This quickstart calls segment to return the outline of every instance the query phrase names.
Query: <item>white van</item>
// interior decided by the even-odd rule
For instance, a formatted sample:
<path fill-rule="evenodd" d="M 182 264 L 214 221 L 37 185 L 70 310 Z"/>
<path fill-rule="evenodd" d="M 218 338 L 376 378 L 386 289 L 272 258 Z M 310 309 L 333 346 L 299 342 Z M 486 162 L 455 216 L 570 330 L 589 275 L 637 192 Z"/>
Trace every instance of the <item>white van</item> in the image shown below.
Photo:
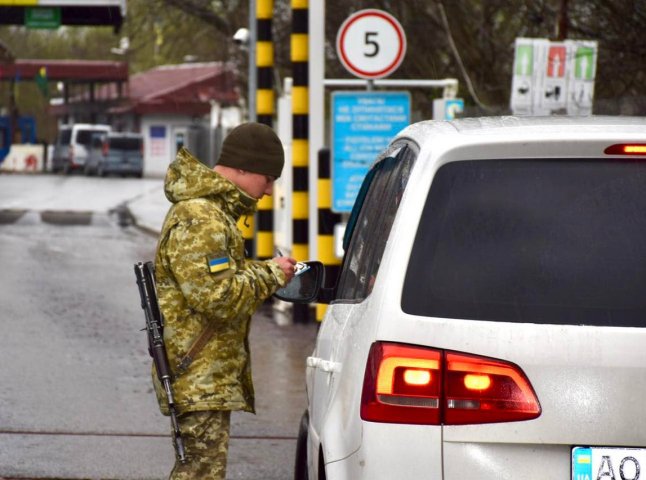
<path fill-rule="evenodd" d="M 68 175 L 73 169 L 82 169 L 87 158 L 90 145 L 93 136 L 98 133 L 107 133 L 111 131 L 111 126 L 104 124 L 82 124 L 77 124 L 62 126 L 59 130 L 59 134 L 56 142 L 52 159 L 52 171 L 57 172 L 61 170 Z"/>
<path fill-rule="evenodd" d="M 416 123 L 400 133 L 367 173 L 347 225 L 344 242 L 345 256 L 335 288 L 321 290 L 321 263 L 312 265 L 283 290 L 282 300 L 329 302 L 314 349 L 306 364 L 308 404 L 298 436 L 295 479 L 434 479 L 523 480 L 637 479 L 646 467 L 646 294 L 646 119 L 638 117 L 493 117 Z"/>

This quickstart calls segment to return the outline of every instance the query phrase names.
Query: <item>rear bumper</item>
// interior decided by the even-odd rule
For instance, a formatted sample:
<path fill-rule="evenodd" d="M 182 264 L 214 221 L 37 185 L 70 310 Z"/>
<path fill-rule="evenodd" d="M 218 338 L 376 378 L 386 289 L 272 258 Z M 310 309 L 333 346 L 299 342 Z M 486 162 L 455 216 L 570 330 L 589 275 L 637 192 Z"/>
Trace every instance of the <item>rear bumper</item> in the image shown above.
<path fill-rule="evenodd" d="M 567 480 L 571 478 L 571 447 L 567 445 L 515 444 L 479 443 L 460 443 L 444 442 L 444 479 L 472 478 L 486 480 L 514 480 L 520 478 L 530 480 L 557 479 Z"/>
<path fill-rule="evenodd" d="M 141 173 L 144 167 L 140 164 L 127 163 L 117 162 L 104 162 L 103 168 L 106 173 Z"/>
<path fill-rule="evenodd" d="M 384 424 L 368 422 L 363 422 L 363 440 L 360 449 L 344 459 L 325 464 L 327 480 L 353 480 L 432 479 L 442 479 L 441 446 L 441 428 L 424 425 Z M 467 475 L 459 478 L 467 479 L 474 478 Z"/>
<path fill-rule="evenodd" d="M 327 480 L 389 480 L 396 479 L 477 480 L 537 480 L 554 479 L 569 480 L 571 476 L 571 445 L 479 442 L 453 442 L 443 441 L 442 426 L 386 424 L 362 422 L 363 431 L 361 448 L 342 460 L 325 463 Z"/>

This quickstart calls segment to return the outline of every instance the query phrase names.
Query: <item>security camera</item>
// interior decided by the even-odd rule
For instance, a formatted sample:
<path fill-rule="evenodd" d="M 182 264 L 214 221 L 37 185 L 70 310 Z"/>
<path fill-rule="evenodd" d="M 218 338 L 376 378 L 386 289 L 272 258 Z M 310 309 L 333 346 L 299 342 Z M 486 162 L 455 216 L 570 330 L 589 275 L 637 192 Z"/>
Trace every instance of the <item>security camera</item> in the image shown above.
<path fill-rule="evenodd" d="M 234 43 L 240 46 L 244 46 L 248 45 L 250 38 L 250 33 L 248 29 L 246 28 L 239 28 L 235 33 L 233 37 L 233 39 Z"/>

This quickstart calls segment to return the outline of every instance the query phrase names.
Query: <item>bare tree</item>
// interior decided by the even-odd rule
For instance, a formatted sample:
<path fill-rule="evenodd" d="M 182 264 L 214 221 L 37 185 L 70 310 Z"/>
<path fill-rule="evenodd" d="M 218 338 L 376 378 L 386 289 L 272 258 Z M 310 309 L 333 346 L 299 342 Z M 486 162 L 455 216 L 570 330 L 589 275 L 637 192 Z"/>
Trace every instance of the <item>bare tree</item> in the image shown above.
<path fill-rule="evenodd" d="M 646 55 L 646 0 L 315 0 L 326 2 L 325 32 L 326 74 L 328 78 L 351 78 L 337 57 L 335 43 L 341 23 L 351 14 L 363 8 L 378 8 L 391 12 L 407 31 L 408 47 L 406 58 L 391 78 L 422 79 L 458 78 L 460 86 L 459 95 L 465 98 L 468 114 L 508 113 L 515 37 L 597 40 L 599 47 L 595 92 L 595 113 L 646 114 L 646 63 L 642 60 Z M 132 73 L 162 64 L 183 62 L 188 56 L 199 61 L 223 60 L 238 65 L 241 94 L 247 94 L 248 53 L 233 45 L 232 35 L 238 28 L 249 27 L 249 0 L 129 0 L 127 18 L 121 34 L 130 38 L 129 60 Z M 65 32 L 30 32 L 0 27 L 0 40 L 19 58 L 117 58 L 109 52 L 119 39 L 101 29 L 69 29 Z M 276 78 L 291 75 L 290 51 L 291 17 L 291 0 L 274 0 L 273 32 Z M 414 88 L 412 92 L 416 115 L 421 118 L 430 116 L 432 101 L 440 92 Z"/>
<path fill-rule="evenodd" d="M 237 0 L 226 1 L 226 0 L 215 1 L 203 0 L 162 0 L 165 5 L 182 11 L 207 23 L 224 35 L 229 36 L 235 32 L 235 25 L 236 17 L 247 12 L 248 2 Z"/>

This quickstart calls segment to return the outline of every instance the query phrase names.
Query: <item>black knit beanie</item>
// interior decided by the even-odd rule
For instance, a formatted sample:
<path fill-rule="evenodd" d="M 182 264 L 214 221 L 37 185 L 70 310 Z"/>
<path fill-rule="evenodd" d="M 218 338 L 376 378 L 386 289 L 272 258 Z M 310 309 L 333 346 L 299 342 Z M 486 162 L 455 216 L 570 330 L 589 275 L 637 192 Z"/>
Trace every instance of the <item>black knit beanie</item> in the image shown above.
<path fill-rule="evenodd" d="M 228 134 L 223 143 L 221 153 L 217 164 L 247 171 L 280 178 L 284 163 L 284 150 L 280 140 L 272 128 L 263 124 L 250 122 L 242 124 L 236 127 Z"/>

